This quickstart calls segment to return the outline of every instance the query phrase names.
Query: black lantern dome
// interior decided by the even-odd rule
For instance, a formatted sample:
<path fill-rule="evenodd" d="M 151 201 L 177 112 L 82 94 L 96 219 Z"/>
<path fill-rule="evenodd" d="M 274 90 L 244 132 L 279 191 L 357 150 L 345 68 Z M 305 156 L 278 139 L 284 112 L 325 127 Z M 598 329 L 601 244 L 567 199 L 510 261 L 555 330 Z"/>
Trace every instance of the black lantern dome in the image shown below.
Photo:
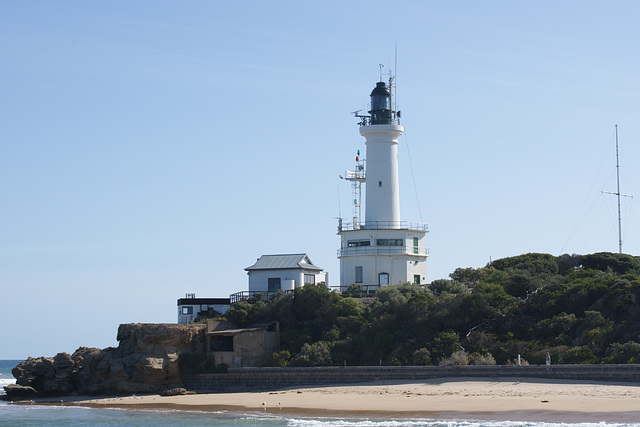
<path fill-rule="evenodd" d="M 376 86 L 370 94 L 371 99 L 370 122 L 371 125 L 380 124 L 392 124 L 391 95 L 389 89 L 384 82 L 378 82 Z"/>

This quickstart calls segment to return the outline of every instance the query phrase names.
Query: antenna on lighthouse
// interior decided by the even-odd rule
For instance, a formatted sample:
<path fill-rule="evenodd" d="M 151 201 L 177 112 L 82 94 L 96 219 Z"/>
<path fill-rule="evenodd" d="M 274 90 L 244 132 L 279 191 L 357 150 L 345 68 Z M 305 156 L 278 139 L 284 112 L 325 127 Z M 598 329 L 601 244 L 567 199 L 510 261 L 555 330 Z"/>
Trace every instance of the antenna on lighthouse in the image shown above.
<path fill-rule="evenodd" d="M 361 197 L 362 196 L 361 187 L 362 183 L 366 181 L 365 174 L 365 167 L 364 165 L 365 161 L 361 156 L 359 149 L 355 158 L 356 162 L 354 171 L 346 171 L 344 177 L 340 176 L 341 178 L 352 182 L 353 208 L 353 223 L 352 225 L 354 230 L 360 228 L 362 202 Z"/>
<path fill-rule="evenodd" d="M 397 40 L 396 42 L 394 54 L 393 85 L 392 87 L 391 82 L 392 84 L 391 77 L 391 72 L 390 75 L 390 84 L 391 88 L 390 89 L 392 95 L 391 102 L 392 100 L 391 106 L 392 104 L 393 113 L 396 119 L 396 124 L 399 124 L 399 118 L 401 117 L 400 113 L 397 108 L 397 94 L 395 94 L 397 90 L 396 84 L 397 72 Z"/>

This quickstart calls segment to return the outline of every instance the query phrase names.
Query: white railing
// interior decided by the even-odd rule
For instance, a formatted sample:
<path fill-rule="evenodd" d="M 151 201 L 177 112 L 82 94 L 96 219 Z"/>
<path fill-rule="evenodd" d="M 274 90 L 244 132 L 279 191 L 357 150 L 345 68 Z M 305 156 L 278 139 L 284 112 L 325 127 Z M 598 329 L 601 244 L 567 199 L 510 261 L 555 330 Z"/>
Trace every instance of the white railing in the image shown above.
<path fill-rule="evenodd" d="M 366 229 L 371 230 L 380 230 L 385 229 L 412 230 L 428 232 L 428 225 L 424 223 L 401 221 L 370 221 L 362 223 L 349 223 L 339 220 L 338 227 L 338 232 L 347 231 L 362 230 Z"/>
<path fill-rule="evenodd" d="M 337 252 L 338 257 L 344 256 L 365 255 L 406 255 L 425 256 L 429 256 L 429 248 L 419 248 L 403 246 L 357 246 L 355 247 L 350 247 L 339 249 Z"/>

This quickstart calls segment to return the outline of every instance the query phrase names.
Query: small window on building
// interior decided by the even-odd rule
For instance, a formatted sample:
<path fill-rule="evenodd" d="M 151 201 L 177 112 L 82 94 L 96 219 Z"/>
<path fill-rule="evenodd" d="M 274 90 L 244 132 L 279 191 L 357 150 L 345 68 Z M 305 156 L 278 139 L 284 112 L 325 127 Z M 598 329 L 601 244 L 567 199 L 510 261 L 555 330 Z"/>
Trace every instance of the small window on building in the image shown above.
<path fill-rule="evenodd" d="M 275 292 L 281 289 L 281 278 L 268 278 L 268 291 L 271 292 Z"/>
<path fill-rule="evenodd" d="M 304 283 L 307 284 L 307 283 L 311 284 L 315 284 L 315 275 L 311 274 L 304 274 Z"/>
<path fill-rule="evenodd" d="M 230 351 L 230 352 L 234 351 L 233 344 L 233 336 L 221 336 L 217 335 L 215 336 L 211 336 L 210 343 L 210 352 L 226 351 Z"/>
<path fill-rule="evenodd" d="M 186 306 L 182 307 L 182 314 L 185 315 L 189 315 L 193 314 L 193 307 L 191 306 Z"/>
<path fill-rule="evenodd" d="M 378 247 L 379 246 L 403 246 L 403 239 L 377 239 L 376 243 Z"/>
<path fill-rule="evenodd" d="M 370 246 L 371 244 L 370 240 L 352 240 L 348 241 L 348 247 L 349 247 Z"/>
<path fill-rule="evenodd" d="M 414 254 L 419 254 L 419 239 L 416 237 L 413 238 Z"/>
<path fill-rule="evenodd" d="M 414 275 L 414 283 L 416 284 L 420 284 L 420 280 L 421 276 L 419 275 Z"/>
<path fill-rule="evenodd" d="M 361 266 L 356 266 L 355 269 L 355 283 L 363 283 L 363 267 Z"/>

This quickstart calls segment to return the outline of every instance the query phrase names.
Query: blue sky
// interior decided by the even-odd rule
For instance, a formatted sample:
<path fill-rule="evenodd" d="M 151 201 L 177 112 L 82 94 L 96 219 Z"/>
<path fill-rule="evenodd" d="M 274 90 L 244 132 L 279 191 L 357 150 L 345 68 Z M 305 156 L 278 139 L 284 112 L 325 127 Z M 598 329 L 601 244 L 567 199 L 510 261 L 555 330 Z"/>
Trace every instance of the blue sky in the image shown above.
<path fill-rule="evenodd" d="M 633 1 L 570 1 L 332 2 L 110 1 L 20 2 L 0 0 L 0 40 L 3 46 L 0 73 L 0 201 L 0 284 L 3 296 L 0 317 L 0 358 L 22 358 L 74 351 L 78 346 L 112 347 L 120 322 L 176 322 L 176 299 L 191 291 L 202 297 L 223 297 L 248 287 L 245 269 L 263 254 L 305 252 L 338 283 L 336 216 L 351 217 L 351 187 L 337 176 L 352 167 L 356 150 L 365 148 L 351 111 L 366 108 L 369 94 L 379 77 L 379 63 L 394 69 L 394 50 L 397 43 L 397 101 L 406 131 L 399 148 L 402 219 L 430 223 L 428 280 L 447 277 L 456 267 L 483 267 L 489 260 L 531 252 L 559 254 L 618 251 L 616 198 L 600 191 L 615 191 L 615 124 L 619 125 L 622 192 L 639 197 L 640 117 L 639 5 Z M 622 199 L 624 252 L 639 255 L 640 240 L 637 199 Z"/>

